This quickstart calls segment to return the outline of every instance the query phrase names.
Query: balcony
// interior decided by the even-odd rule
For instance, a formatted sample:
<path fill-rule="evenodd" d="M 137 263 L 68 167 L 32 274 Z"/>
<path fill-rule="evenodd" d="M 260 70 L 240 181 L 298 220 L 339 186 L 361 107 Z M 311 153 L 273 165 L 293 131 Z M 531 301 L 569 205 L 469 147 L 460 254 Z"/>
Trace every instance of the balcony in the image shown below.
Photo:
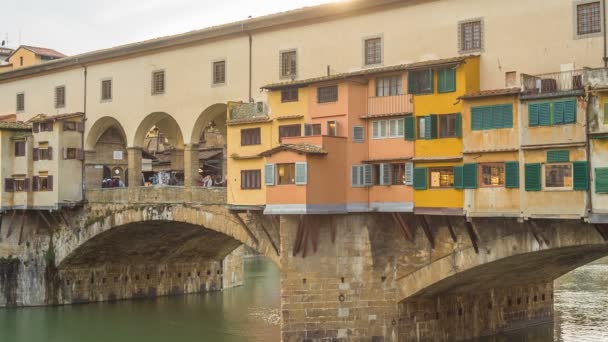
<path fill-rule="evenodd" d="M 390 96 L 372 97 L 368 98 L 368 116 L 384 115 L 397 114 L 413 113 L 414 108 L 412 95 L 397 95 L 395 96 Z"/>
<path fill-rule="evenodd" d="M 268 117 L 269 112 L 267 104 L 263 102 L 245 103 L 239 102 L 235 102 L 229 104 L 228 108 L 230 117 L 229 118 L 230 121 L 250 120 L 255 119 L 263 119 Z"/>
<path fill-rule="evenodd" d="M 569 71 L 551 73 L 536 75 L 530 75 L 522 74 L 521 77 L 523 93 L 523 97 L 531 98 L 552 96 L 557 95 L 577 95 L 584 91 L 583 76 L 583 70 L 575 70 Z"/>

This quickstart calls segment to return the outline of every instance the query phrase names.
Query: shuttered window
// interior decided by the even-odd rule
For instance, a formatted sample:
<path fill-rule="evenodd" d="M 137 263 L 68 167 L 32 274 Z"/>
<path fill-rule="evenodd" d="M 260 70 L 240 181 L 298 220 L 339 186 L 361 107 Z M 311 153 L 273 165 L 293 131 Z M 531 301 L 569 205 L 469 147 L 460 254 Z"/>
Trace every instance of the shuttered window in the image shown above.
<path fill-rule="evenodd" d="M 266 186 L 274 186 L 275 184 L 275 164 L 266 164 L 264 170 L 264 181 Z"/>
<path fill-rule="evenodd" d="M 84 160 L 84 150 L 77 148 L 63 148 L 63 159 L 66 160 Z"/>
<path fill-rule="evenodd" d="M 473 131 L 494 129 L 513 128 L 513 104 L 503 104 L 501 105 L 474 107 L 471 110 L 471 128 Z"/>
<path fill-rule="evenodd" d="M 519 188 L 520 184 L 519 177 L 519 163 L 517 162 L 505 162 L 505 187 L 511 189 L 515 189 Z"/>
<path fill-rule="evenodd" d="M 14 153 L 15 157 L 21 157 L 25 156 L 26 152 L 26 142 L 24 141 L 15 141 L 14 146 Z"/>
<path fill-rule="evenodd" d="M 413 116 L 409 116 L 404 118 L 404 134 L 405 140 L 412 141 L 414 141 L 416 137 L 415 126 L 415 119 Z"/>
<path fill-rule="evenodd" d="M 480 174 L 480 187 L 505 187 L 505 163 L 489 163 L 487 164 L 483 164 L 479 166 Z"/>
<path fill-rule="evenodd" d="M 277 178 L 277 185 L 289 185 L 296 184 L 296 170 L 295 163 L 284 163 L 282 164 L 277 164 L 276 166 L 277 170 L 276 174 Z"/>
<path fill-rule="evenodd" d="M 363 143 L 365 140 L 365 128 L 362 126 L 353 126 L 353 142 L 358 143 Z"/>
<path fill-rule="evenodd" d="M 572 124 L 576 123 L 577 111 L 577 103 L 576 99 L 568 99 L 566 100 L 553 101 L 536 103 L 529 103 L 528 108 L 529 121 L 528 123 L 529 127 L 558 125 L 567 124 Z"/>
<path fill-rule="evenodd" d="M 552 151 L 548 151 L 547 154 L 547 162 L 550 163 L 554 163 L 569 162 L 570 160 L 569 151 L 567 150 L 556 150 Z"/>
<path fill-rule="evenodd" d="M 409 163 L 405 163 L 404 170 L 404 184 L 410 186 L 414 185 L 414 164 L 410 162 Z"/>
<path fill-rule="evenodd" d="M 462 166 L 455 166 L 454 169 L 454 188 L 457 189 L 464 189 L 464 167 Z"/>
<path fill-rule="evenodd" d="M 525 190 L 529 192 L 534 192 L 541 191 L 542 188 L 541 183 L 541 163 L 534 163 L 532 164 L 525 164 Z"/>
<path fill-rule="evenodd" d="M 426 116 L 425 119 L 425 139 L 427 140 L 436 139 L 438 135 L 437 115 L 431 114 L 433 115 Z"/>
<path fill-rule="evenodd" d="M 66 90 L 65 86 L 59 86 L 55 88 L 55 108 L 61 108 L 65 107 L 66 101 Z"/>
<path fill-rule="evenodd" d="M 248 129 L 242 129 L 241 132 L 241 145 L 244 146 L 258 145 L 261 144 L 261 128 L 252 128 Z"/>
<path fill-rule="evenodd" d="M 392 185 L 392 169 L 391 164 L 380 164 L 380 185 Z"/>
<path fill-rule="evenodd" d="M 608 168 L 596 168 L 595 171 L 595 192 L 599 194 L 608 194 Z"/>
<path fill-rule="evenodd" d="M 427 172 L 427 168 L 414 168 L 414 188 L 417 190 L 426 190 L 428 186 L 427 184 L 428 180 Z"/>
<path fill-rule="evenodd" d="M 460 114 L 449 114 L 445 115 L 438 115 L 439 127 L 439 138 L 454 138 L 460 136 L 459 131 L 461 117 Z"/>
<path fill-rule="evenodd" d="M 444 68 L 438 70 L 438 93 L 445 93 L 452 92 L 456 91 L 456 69 L 449 67 L 451 68 Z"/>
<path fill-rule="evenodd" d="M 478 176 L 478 165 L 474 163 L 467 163 L 469 164 L 464 164 L 463 169 L 463 187 L 466 189 L 476 189 L 478 186 L 477 182 Z"/>
<path fill-rule="evenodd" d="M 576 191 L 587 191 L 589 188 L 589 169 L 587 161 L 577 161 L 573 163 L 573 189 Z"/>
<path fill-rule="evenodd" d="M 429 94 L 434 92 L 433 79 L 433 69 L 423 69 L 425 70 L 409 71 L 408 74 L 408 93 L 414 95 Z"/>
<path fill-rule="evenodd" d="M 297 162 L 299 163 L 295 163 L 295 184 L 298 185 L 306 185 L 307 183 L 307 163 L 305 162 Z"/>
<path fill-rule="evenodd" d="M 372 165 L 356 165 L 351 167 L 351 187 L 364 187 L 373 185 L 373 176 Z"/>
<path fill-rule="evenodd" d="M 453 167 L 446 167 L 444 168 L 433 168 L 429 169 L 429 178 L 430 188 L 449 188 L 454 187 L 454 171 Z"/>
<path fill-rule="evenodd" d="M 51 176 L 45 175 L 42 175 L 38 176 L 34 176 L 32 179 L 32 191 L 37 192 L 42 192 L 53 191 L 53 177 Z"/>

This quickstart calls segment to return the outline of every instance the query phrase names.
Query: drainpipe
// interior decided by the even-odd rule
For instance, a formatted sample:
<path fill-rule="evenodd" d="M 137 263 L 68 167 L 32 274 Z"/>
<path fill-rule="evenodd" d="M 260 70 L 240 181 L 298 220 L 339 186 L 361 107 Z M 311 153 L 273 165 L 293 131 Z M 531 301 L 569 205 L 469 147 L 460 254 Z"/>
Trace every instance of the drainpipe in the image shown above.
<path fill-rule="evenodd" d="M 253 102 L 252 93 L 252 36 L 250 32 L 247 32 L 249 43 L 249 75 L 248 92 L 249 90 L 248 96 L 249 102 Z"/>
<path fill-rule="evenodd" d="M 83 128 L 83 132 L 81 134 L 81 145 L 83 152 L 83 158 L 81 170 L 82 187 L 81 192 L 82 196 L 81 200 L 83 204 L 85 200 L 86 183 L 85 176 L 86 178 L 85 165 L 85 137 L 84 139 L 85 133 Z M 84 85 L 83 104 L 84 108 L 83 109 L 83 125 L 85 125 L 87 120 L 87 115 L 86 117 L 87 109 L 87 86 L 88 70 L 86 65 L 81 65 L 84 69 Z"/>
<path fill-rule="evenodd" d="M 596 96 L 590 94 L 585 97 L 585 104 L 587 107 L 585 112 L 586 114 L 585 120 L 586 126 L 586 152 L 588 164 L 588 180 L 587 203 L 587 217 L 593 213 L 592 193 L 593 189 L 593 183 L 591 182 L 593 175 L 592 161 L 591 152 L 591 123 L 589 119 L 590 117 L 590 113 L 593 109 L 589 100 L 593 99 L 594 104 L 596 100 Z M 604 58 L 605 63 L 608 62 L 608 58 Z M 587 88 L 587 93 L 589 90 Z"/>
<path fill-rule="evenodd" d="M 604 42 L 603 57 L 604 67 L 608 67 L 608 48 L 607 35 L 606 28 L 607 30 L 606 17 L 606 0 L 602 0 L 603 28 L 603 44 Z"/>

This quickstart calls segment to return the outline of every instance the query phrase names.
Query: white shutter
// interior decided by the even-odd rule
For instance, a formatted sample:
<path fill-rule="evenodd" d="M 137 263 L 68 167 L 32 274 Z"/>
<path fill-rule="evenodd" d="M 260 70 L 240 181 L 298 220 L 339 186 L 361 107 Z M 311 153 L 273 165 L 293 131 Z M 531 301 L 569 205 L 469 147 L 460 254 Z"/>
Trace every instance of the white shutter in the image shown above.
<path fill-rule="evenodd" d="M 390 185 L 392 184 L 391 177 L 391 164 L 381 164 L 380 167 L 380 171 L 381 177 L 380 182 L 381 180 L 381 185 Z"/>
<path fill-rule="evenodd" d="M 275 164 L 266 164 L 265 167 L 264 181 L 266 186 L 274 186 L 275 184 Z"/>
<path fill-rule="evenodd" d="M 384 120 L 383 120 L 381 121 L 380 122 L 380 137 L 382 138 L 386 138 L 388 135 L 388 131 L 387 133 L 388 127 L 388 121 Z"/>
<path fill-rule="evenodd" d="M 353 126 L 353 142 L 360 143 L 364 142 L 365 138 L 364 126 Z"/>
<path fill-rule="evenodd" d="M 352 187 L 356 187 L 360 186 L 359 183 L 359 166 L 352 166 L 351 169 L 351 185 Z"/>
<path fill-rule="evenodd" d="M 418 136 L 421 140 L 422 139 L 426 138 L 426 120 L 417 118 L 418 126 Z"/>
<path fill-rule="evenodd" d="M 373 124 L 373 129 L 372 136 L 375 140 L 376 139 L 380 137 L 380 122 L 378 121 L 374 121 Z"/>
<path fill-rule="evenodd" d="M 298 185 L 306 185 L 307 183 L 307 163 L 305 162 L 297 162 L 299 163 L 295 163 L 295 184 Z"/>
<path fill-rule="evenodd" d="M 407 163 L 405 163 L 405 185 L 413 186 L 414 183 L 413 174 L 414 167 L 413 163 L 409 162 Z"/>
<path fill-rule="evenodd" d="M 404 123 L 404 119 L 398 119 L 397 122 L 397 136 L 400 137 L 404 137 L 404 129 L 405 131 Z"/>
<path fill-rule="evenodd" d="M 397 120 L 390 120 L 389 123 L 389 137 L 391 137 L 392 138 L 397 136 Z"/>
<path fill-rule="evenodd" d="M 311 136 L 313 135 L 313 131 L 312 124 L 304 124 L 304 136 Z"/>
<path fill-rule="evenodd" d="M 372 165 L 365 165 L 363 166 L 364 172 L 364 185 L 367 186 L 372 186 L 373 184 L 373 170 Z"/>

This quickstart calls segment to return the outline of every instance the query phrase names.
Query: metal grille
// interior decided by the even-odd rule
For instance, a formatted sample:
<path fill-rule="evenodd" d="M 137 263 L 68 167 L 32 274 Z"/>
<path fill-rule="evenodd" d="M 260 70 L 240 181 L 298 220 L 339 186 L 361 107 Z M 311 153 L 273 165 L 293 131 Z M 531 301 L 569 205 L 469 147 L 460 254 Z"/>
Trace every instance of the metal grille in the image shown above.
<path fill-rule="evenodd" d="M 462 25 L 461 30 L 461 46 L 463 51 L 473 50 L 477 50 L 482 48 L 482 28 L 481 21 L 474 21 L 461 24 Z"/>
<path fill-rule="evenodd" d="M 577 6 L 577 31 L 579 35 L 583 35 L 588 34 L 601 32 L 601 28 L 600 23 L 601 19 L 600 12 L 600 1 L 596 2 L 583 4 Z"/>
<path fill-rule="evenodd" d="M 225 61 L 219 61 L 213 63 L 213 83 L 216 84 L 221 84 L 225 83 L 226 79 L 226 66 Z"/>
<path fill-rule="evenodd" d="M 382 63 L 382 42 L 381 38 L 373 38 L 365 40 L 365 64 L 368 65 L 378 64 Z"/>
<path fill-rule="evenodd" d="M 281 99 L 282 103 L 291 102 L 297 102 L 298 100 L 298 88 L 286 88 L 281 91 Z"/>
<path fill-rule="evenodd" d="M 289 77 L 296 76 L 297 72 L 297 56 L 296 51 L 281 52 L 281 77 Z"/>
<path fill-rule="evenodd" d="M 338 90 L 337 86 L 328 86 L 326 87 L 322 87 L 318 88 L 317 93 L 318 91 L 318 103 L 322 103 L 337 102 L 338 98 Z"/>
<path fill-rule="evenodd" d="M 250 129 L 242 129 L 241 132 L 241 145 L 244 146 L 257 145 L 261 144 L 261 129 L 259 128 L 252 128 Z"/>
<path fill-rule="evenodd" d="M 241 171 L 241 189 L 260 189 L 261 187 L 261 170 L 245 170 Z"/>
<path fill-rule="evenodd" d="M 165 72 L 163 71 L 157 71 L 152 73 L 152 93 L 155 94 L 161 94 L 165 92 Z"/>
<path fill-rule="evenodd" d="M 110 80 L 105 80 L 103 81 L 102 82 L 102 100 L 108 100 L 112 99 L 112 81 Z"/>
<path fill-rule="evenodd" d="M 19 111 L 24 111 L 25 105 L 24 103 L 25 99 L 25 95 L 22 93 L 18 94 L 17 93 L 16 102 L 16 110 Z"/>
<path fill-rule="evenodd" d="M 57 108 L 61 108 L 65 107 L 65 86 L 55 87 L 55 107 Z"/>

